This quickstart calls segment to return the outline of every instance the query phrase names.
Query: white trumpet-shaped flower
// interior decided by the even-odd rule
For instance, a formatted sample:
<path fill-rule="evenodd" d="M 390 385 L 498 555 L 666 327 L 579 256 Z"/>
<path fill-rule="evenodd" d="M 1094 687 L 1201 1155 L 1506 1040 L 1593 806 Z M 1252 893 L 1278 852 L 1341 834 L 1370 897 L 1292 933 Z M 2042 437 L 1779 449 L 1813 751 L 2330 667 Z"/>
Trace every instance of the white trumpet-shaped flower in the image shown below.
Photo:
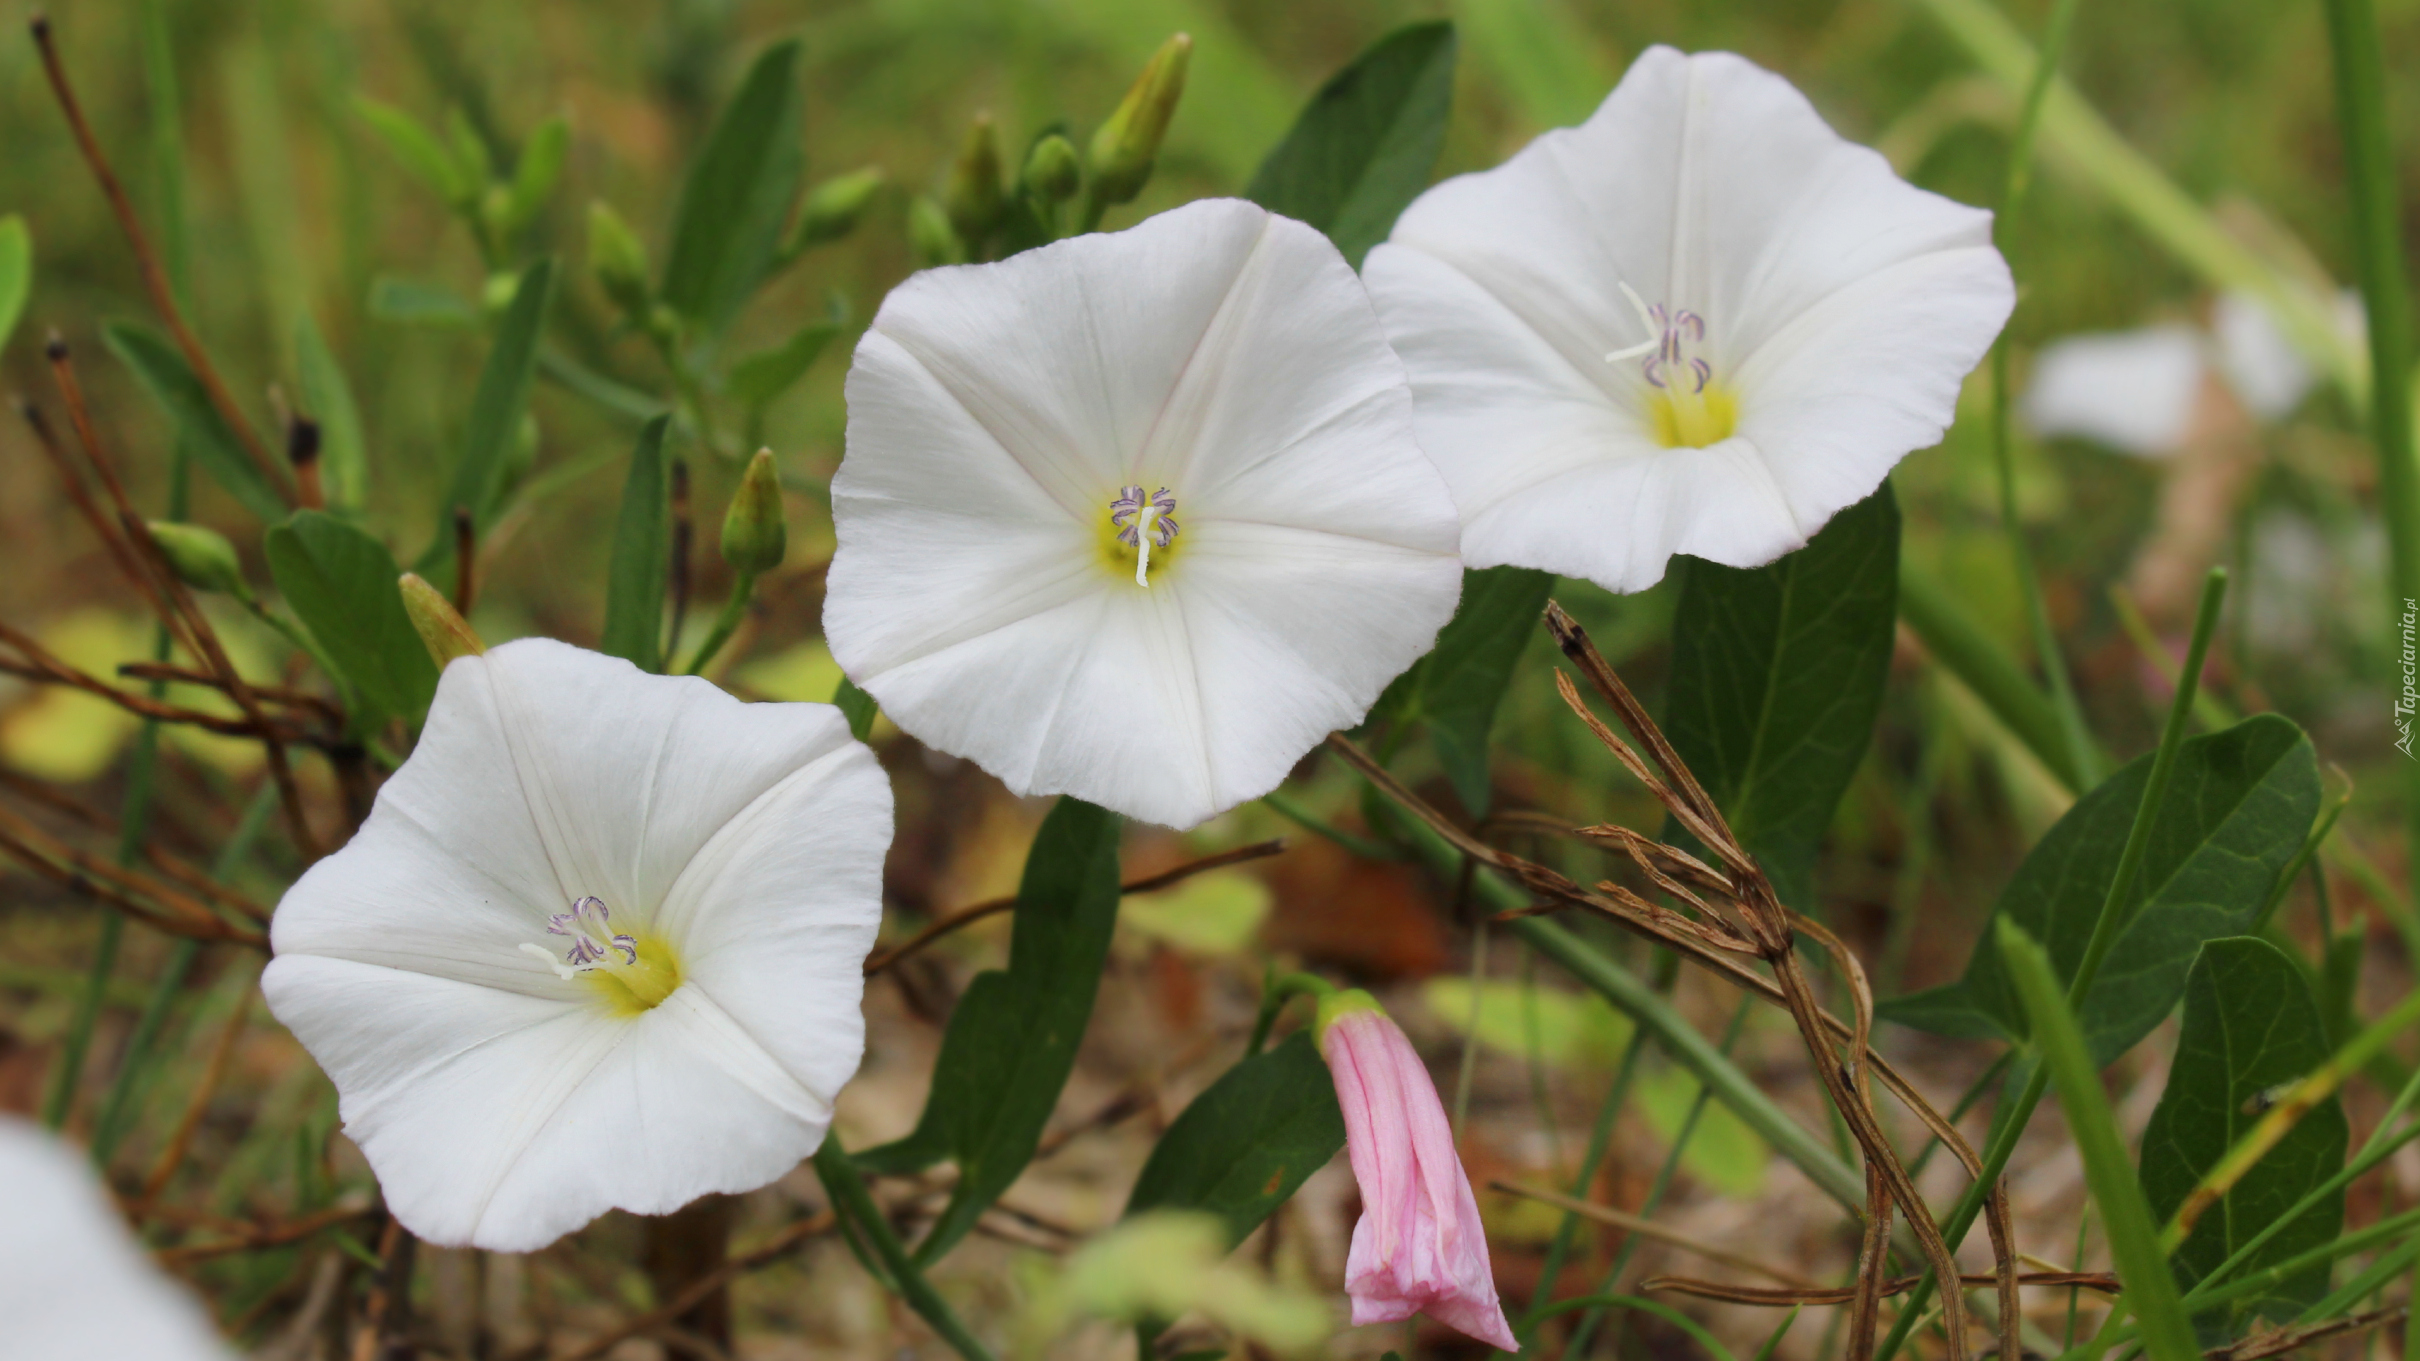
<path fill-rule="evenodd" d="M 972 759 L 1021 793 L 1068 793 L 1141 819 L 1185 828 L 1270 789 L 1327 732 L 1357 722 L 1390 679 L 1427 650 L 1458 599 L 1457 524 L 1449 492 L 1413 438 L 1410 390 L 1356 277 L 1314 229 L 1237 200 L 1197 201 L 1118 234 L 1076 237 L 992 264 L 928 270 L 893 291 L 860 344 L 848 379 L 847 452 L 832 486 L 838 541 L 823 620 L 834 656 L 902 728 L 933 747 Z"/>
<path fill-rule="evenodd" d="M 337 1084 L 345 1127 L 378 1175 L 387 1204 L 408 1229 L 436 1243 L 515 1251 L 537 1248 L 612 1208 L 664 1214 L 706 1193 L 751 1190 L 791 1169 L 824 1139 L 836 1095 L 862 1057 L 862 964 L 878 928 L 881 865 L 892 833 L 890 787 L 871 754 L 827 704 L 742 704 L 701 679 L 648 676 L 626 663 L 548 640 L 523 640 L 449 664 L 415 753 L 384 787 L 358 835 L 296 882 L 276 911 L 264 995 Z"/>
<path fill-rule="evenodd" d="M 1832 514 L 1870 494 L 1903 455 L 1937 441 L 1951 419 L 1961 379 L 1986 352 L 2014 303 L 2010 275 L 1990 240 L 1990 215 L 1906 185 L 1877 153 L 1841 140 L 1788 82 L 1728 53 L 1685 55 L 1661 46 L 1644 53 L 1587 123 L 1541 136 L 1499 168 L 1442 182 L 1413 203 L 1364 266 L 1372 297 L 1414 384 L 1419 440 L 1449 481 L 1464 523 L 1461 550 L 1471 568 L 1522 564 L 1633 592 L 1657 582 L 1674 552 L 1750 567 L 1803 544 Z"/>
<path fill-rule="evenodd" d="M 228 1361 L 232 1354 L 220 1341 L 200 1302 L 158 1270 L 141 1251 L 86 1159 L 30 1122 L 0 1115 L 0 1298 L 0 1361 Z"/>

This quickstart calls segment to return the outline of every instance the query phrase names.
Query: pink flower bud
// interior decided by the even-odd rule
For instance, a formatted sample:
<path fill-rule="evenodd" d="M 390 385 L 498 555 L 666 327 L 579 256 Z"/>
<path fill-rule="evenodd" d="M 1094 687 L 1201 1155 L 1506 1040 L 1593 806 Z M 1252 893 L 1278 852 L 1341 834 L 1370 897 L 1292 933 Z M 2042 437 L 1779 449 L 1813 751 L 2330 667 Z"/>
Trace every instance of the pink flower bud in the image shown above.
<path fill-rule="evenodd" d="M 1419 1312 L 1509 1352 L 1520 1349 L 1499 1303 L 1476 1202 L 1434 1084 L 1406 1037 L 1366 993 L 1346 992 L 1329 999 L 1320 1008 L 1321 1046 L 1332 1073 L 1346 1127 L 1349 1158 L 1365 1207 L 1352 1236 L 1345 1279 L 1355 1326 L 1401 1320 Z"/>

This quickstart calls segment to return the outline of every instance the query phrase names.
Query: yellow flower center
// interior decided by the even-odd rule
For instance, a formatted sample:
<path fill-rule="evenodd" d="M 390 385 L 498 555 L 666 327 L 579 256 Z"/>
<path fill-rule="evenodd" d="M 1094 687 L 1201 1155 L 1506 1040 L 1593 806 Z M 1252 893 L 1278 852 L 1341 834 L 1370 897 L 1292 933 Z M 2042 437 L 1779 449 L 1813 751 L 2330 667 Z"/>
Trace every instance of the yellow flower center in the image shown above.
<path fill-rule="evenodd" d="M 1728 388 L 1710 381 L 1701 391 L 1655 389 L 1648 399 L 1656 439 L 1665 447 L 1708 447 L 1730 437 L 1736 428 L 1737 402 Z"/>
<path fill-rule="evenodd" d="M 1703 316 L 1690 310 L 1647 304 L 1625 282 L 1619 287 L 1635 309 L 1649 339 L 1605 355 L 1607 363 L 1638 359 L 1647 388 L 1648 415 L 1656 438 L 1664 447 L 1708 447 L 1730 437 L 1736 429 L 1738 404 L 1732 389 L 1716 381 L 1713 366 L 1706 354 L 1707 327 Z"/>
<path fill-rule="evenodd" d="M 613 929 L 610 909 L 601 899 L 586 895 L 573 903 L 569 911 L 548 916 L 546 932 L 569 944 L 556 949 L 530 942 L 520 946 L 521 951 L 546 964 L 564 981 L 581 980 L 616 1016 L 637 1016 L 658 1005 L 682 984 L 682 976 L 678 955 L 670 941 L 655 933 L 631 934 Z"/>

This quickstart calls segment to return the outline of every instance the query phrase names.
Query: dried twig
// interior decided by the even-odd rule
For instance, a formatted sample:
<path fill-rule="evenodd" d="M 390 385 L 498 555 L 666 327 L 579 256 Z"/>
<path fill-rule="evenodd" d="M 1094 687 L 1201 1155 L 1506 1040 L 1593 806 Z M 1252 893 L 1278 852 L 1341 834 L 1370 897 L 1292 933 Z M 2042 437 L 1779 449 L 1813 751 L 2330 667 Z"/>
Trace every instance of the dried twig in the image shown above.
<path fill-rule="evenodd" d="M 169 879 L 223 908 L 263 923 L 268 919 L 268 910 L 217 881 L 200 868 L 147 838 L 140 849 L 147 860 Z M 115 820 L 24 775 L 0 767 L 0 789 L 6 789 L 34 803 L 60 813 L 97 832 L 114 837 L 118 828 Z"/>
<path fill-rule="evenodd" d="M 271 775 L 278 788 L 294 844 L 305 863 L 317 859 L 321 851 L 308 823 L 283 745 L 270 728 L 251 691 L 229 659 L 208 620 L 151 537 L 147 522 L 138 513 L 104 453 L 66 345 L 54 335 L 45 351 L 86 460 L 102 484 L 117 513 L 122 531 L 137 549 L 173 613 L 183 623 L 185 635 L 194 652 L 224 684 L 227 695 L 258 729 Z M 54 83 L 61 82 L 53 59 Z"/>
<path fill-rule="evenodd" d="M 633 1317 L 556 1358 L 552 1361 L 595 1361 L 627 1339 L 662 1328 L 740 1275 L 775 1261 L 807 1239 L 829 1231 L 834 1226 L 834 1215 L 826 1210 L 786 1226 L 756 1248 L 728 1259 L 714 1270 L 692 1282 L 675 1297 L 644 1314 Z"/>
<path fill-rule="evenodd" d="M 377 1208 L 369 1203 L 355 1202 L 335 1206 L 298 1219 L 239 1225 L 233 1234 L 201 1243 L 183 1244 L 161 1250 L 154 1255 L 162 1265 L 171 1269 L 210 1258 L 291 1245 L 327 1228 L 372 1214 Z M 160 1217 L 157 1209 L 152 1210 L 149 1217 Z"/>
<path fill-rule="evenodd" d="M 902 943 L 876 952 L 864 963 L 864 975 L 871 977 L 946 935 L 982 919 L 1013 909 L 1016 899 L 1012 896 L 982 902 L 933 922 Z M 1164 888 L 1208 870 L 1276 855 L 1286 847 L 1283 837 L 1225 851 L 1187 863 L 1170 870 L 1121 885 L 1120 894 L 1142 893 Z"/>
<path fill-rule="evenodd" d="M 1647 1218 L 1545 1189 L 1529 1187 L 1499 1179 L 1489 1182 L 1494 1190 L 1548 1204 L 1589 1219 L 1674 1246 L 1708 1259 L 1781 1282 L 1794 1290 L 1813 1291 L 1822 1289 L 1809 1279 L 1700 1241 Z"/>
<path fill-rule="evenodd" d="M 2213 1361 L 2260 1361 L 2296 1350 L 2317 1341 L 2386 1325 L 2402 1320 L 2409 1314 L 2409 1305 L 2372 1311 L 2315 1324 L 2246 1337 L 2230 1346 L 2208 1350 L 2204 1355 Z"/>
<path fill-rule="evenodd" d="M 129 662 L 116 667 L 117 674 L 130 679 L 157 680 L 201 686 L 224 691 L 225 683 L 222 678 L 206 672 L 165 663 Z M 255 685 L 251 689 L 257 698 L 286 707 L 310 710 L 333 724 L 341 725 L 345 718 L 342 709 L 326 697 L 291 688 Z"/>
<path fill-rule="evenodd" d="M 138 693 L 122 690 L 63 662 L 20 631 L 0 623 L 0 642 L 20 653 L 22 662 L 0 658 L 0 672 L 38 683 L 65 685 L 95 695 L 136 715 L 164 723 L 183 724 L 226 735 L 260 739 L 264 730 L 249 719 L 209 713 L 160 701 Z M 304 741 L 307 735 L 289 725 L 276 728 L 286 741 Z"/>
<path fill-rule="evenodd" d="M 186 1158 L 193 1137 L 223 1078 L 236 1043 L 248 1020 L 253 994 L 257 989 L 257 979 L 238 996 L 216 1040 L 203 1073 L 172 1136 L 143 1184 L 140 1203 L 154 1201 Z"/>
<path fill-rule="evenodd" d="M 67 844 L 30 821 L 0 805 L 0 851 L 73 891 L 96 897 L 166 933 L 201 940 L 226 940 L 266 950 L 268 941 L 258 932 L 227 923 L 200 901 L 152 877 L 114 864 Z"/>
<path fill-rule="evenodd" d="M 1857 1287 L 1820 1287 L 1805 1289 L 1775 1289 L 1732 1285 L 1673 1276 L 1656 1276 L 1641 1282 L 1641 1288 L 1758 1307 L 1788 1307 L 1800 1305 L 1837 1305 L 1854 1301 Z M 2016 1279 L 2023 1285 L 2057 1288 L 2081 1288 L 2112 1296 L 2122 1294 L 2122 1286 L 2115 1274 L 2047 1271 L 2020 1273 Z M 1925 1278 L 1901 1275 L 1882 1282 L 1878 1293 L 1884 1298 L 1905 1294 Z M 1966 1273 L 1959 1278 L 1966 1286 L 1990 1286 L 1998 1279 L 1993 1275 Z"/>
<path fill-rule="evenodd" d="M 83 155 L 99 184 L 134 254 L 148 297 L 204 388 L 212 404 L 271 487 L 287 495 L 283 478 L 181 313 L 164 267 L 149 243 L 131 203 L 86 120 L 57 51 L 48 17 L 37 13 L 29 24 L 49 83 Z"/>

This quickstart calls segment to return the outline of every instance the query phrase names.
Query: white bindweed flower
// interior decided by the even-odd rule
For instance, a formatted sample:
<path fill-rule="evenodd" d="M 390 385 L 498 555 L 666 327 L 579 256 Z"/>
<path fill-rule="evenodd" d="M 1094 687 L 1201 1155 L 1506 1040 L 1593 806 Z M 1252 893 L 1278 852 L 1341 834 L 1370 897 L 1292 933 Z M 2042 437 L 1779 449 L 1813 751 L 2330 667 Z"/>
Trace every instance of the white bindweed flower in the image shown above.
<path fill-rule="evenodd" d="M 2277 325 L 2267 306 L 2252 294 L 2230 290 L 2213 300 L 2207 333 L 2175 322 L 2129 330 L 2069 335 L 2044 346 L 2036 356 L 2019 410 L 2038 436 L 2084 438 L 2141 458 L 2165 458 L 2177 452 L 2190 437 L 2207 376 L 2216 375 L 2253 418 L 2274 423 L 2291 414 L 2316 382 L 2315 373 Z M 2339 297 L 2333 320 L 2349 342 L 2358 348 L 2366 332 L 2366 318 L 2357 293 Z"/>
<path fill-rule="evenodd" d="M 534 1250 L 611 1208 L 665 1214 L 706 1193 L 743 1191 L 771 1182 L 817 1148 L 863 1049 L 862 965 L 878 926 L 881 865 L 892 833 L 887 779 L 836 709 L 823 704 L 742 704 L 701 679 L 648 676 L 625 662 L 539 638 L 457 659 L 446 668 L 420 742 L 350 844 L 306 872 L 276 910 L 264 995 L 337 1084 L 343 1117 L 403 1225 L 436 1244 Z"/>
<path fill-rule="evenodd" d="M 928 270 L 893 290 L 858 348 L 848 381 L 847 453 L 832 486 L 838 540 L 823 621 L 834 656 L 902 728 L 934 748 L 971 758 L 1021 794 L 1067 793 L 1147 821 L 1186 828 L 1272 788 L 1324 734 L 1357 721 L 1391 679 L 1427 650 L 1458 599 L 1457 523 L 1448 491 L 1414 440 L 1407 382 L 1350 267 L 1319 232 L 1239 200 L 1197 201 L 1118 234 L 1079 236 L 992 264 Z"/>
<path fill-rule="evenodd" d="M 199 1301 L 165 1275 L 143 1254 L 85 1158 L 28 1121 L 0 1115 L 0 1361 L 228 1361 L 232 1353 L 223 1345 Z"/>
<path fill-rule="evenodd" d="M 1936 442 L 1952 418 L 1961 379 L 1987 351 L 2014 303 L 2010 274 L 1990 240 L 1990 215 L 1906 185 L 1877 153 L 1841 140 L 1788 82 L 1728 53 L 1687 55 L 1659 46 L 1643 54 L 1586 124 L 1545 134 L 1498 168 L 1445 181 L 1416 200 L 1364 265 L 1372 297 L 1414 384 L 1419 440 L 1447 478 L 1463 519 L 1462 554 L 1472 568 L 1521 564 L 1632 592 L 1657 582 L 1674 552 L 1750 567 L 1801 545 L 1836 512 L 1871 493 L 1903 455 Z"/>

